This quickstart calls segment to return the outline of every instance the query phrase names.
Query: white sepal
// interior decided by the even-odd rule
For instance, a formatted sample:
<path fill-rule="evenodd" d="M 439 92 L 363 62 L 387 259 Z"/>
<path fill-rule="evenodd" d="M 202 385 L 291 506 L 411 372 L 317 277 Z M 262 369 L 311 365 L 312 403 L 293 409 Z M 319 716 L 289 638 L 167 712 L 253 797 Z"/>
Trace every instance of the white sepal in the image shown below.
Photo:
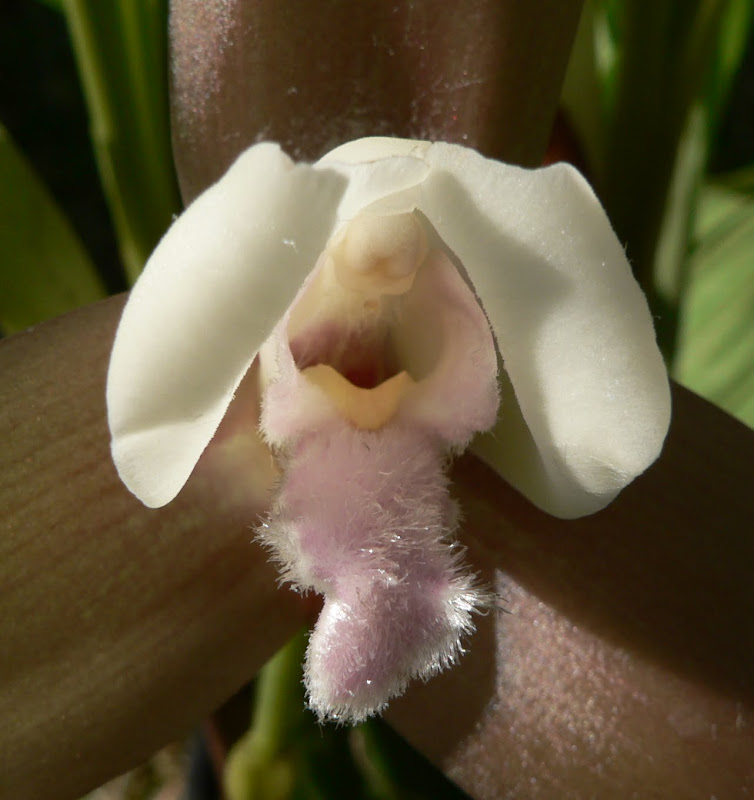
<path fill-rule="evenodd" d="M 503 399 L 499 421 L 492 433 L 479 437 L 472 448 L 528 498 L 548 513 L 568 518 L 590 514 L 605 506 L 659 455 L 670 421 L 669 383 L 644 295 L 633 277 L 624 252 L 595 194 L 577 171 L 564 163 L 532 171 L 489 160 L 472 150 L 457 145 L 375 138 L 348 143 L 331 152 L 320 163 L 378 163 L 379 158 L 422 158 L 429 170 L 420 187 L 378 199 L 372 196 L 370 209 L 393 213 L 417 209 L 425 215 L 472 286 L 491 323 L 505 374 L 501 375 Z"/>
<path fill-rule="evenodd" d="M 244 152 L 219 182 L 202 194 L 174 223 L 156 249 L 131 294 L 118 330 L 108 372 L 107 399 L 113 458 L 122 481 L 149 507 L 163 506 L 180 491 L 219 424 L 236 389 L 260 347 L 294 297 L 335 227 L 337 209 L 347 185 L 345 177 L 331 170 L 293 163 L 275 144 L 260 144 Z"/>

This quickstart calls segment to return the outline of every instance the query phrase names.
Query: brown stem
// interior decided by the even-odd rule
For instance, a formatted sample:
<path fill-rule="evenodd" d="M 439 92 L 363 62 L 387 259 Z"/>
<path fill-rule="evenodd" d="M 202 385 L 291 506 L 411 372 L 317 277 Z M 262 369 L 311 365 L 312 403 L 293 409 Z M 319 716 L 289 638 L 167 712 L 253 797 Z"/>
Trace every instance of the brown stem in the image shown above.
<path fill-rule="evenodd" d="M 173 0 L 171 7 L 172 93 L 174 151 L 183 193 L 187 201 L 220 176 L 236 156 L 249 145 L 262 139 L 278 141 L 293 158 L 315 159 L 341 142 L 371 134 L 444 140 L 470 145 L 492 157 L 526 165 L 538 165 L 547 141 L 582 0 L 452 0 L 440 4 L 434 0 L 364 0 L 356 4 L 349 0 Z"/>
<path fill-rule="evenodd" d="M 254 429 L 255 399 L 243 391 L 220 431 L 220 446 L 204 457 L 180 497 L 164 509 L 148 510 L 120 484 L 110 458 L 103 392 L 110 347 L 123 302 L 122 296 L 81 310 L 0 343 L 0 507 L 3 511 L 0 549 L 0 798 L 73 798 L 143 760 L 160 747 L 182 735 L 247 681 L 302 623 L 293 593 L 275 589 L 275 572 L 253 537 L 252 526 L 267 503 L 271 474 L 254 438 L 224 437 L 241 425 Z"/>
<path fill-rule="evenodd" d="M 484 617 L 461 665 L 423 686 L 415 686 L 391 708 L 388 718 L 412 743 L 476 798 L 537 797 L 679 798 L 744 797 L 754 786 L 754 606 L 751 587 L 754 547 L 750 531 L 754 508 L 750 487 L 750 466 L 754 453 L 754 432 L 683 388 L 674 385 L 674 418 L 666 447 L 658 462 L 601 514 L 566 523 L 539 512 L 477 462 L 467 457 L 457 463 L 453 480 L 465 512 L 464 540 L 479 571 L 496 586 L 505 612 Z"/>

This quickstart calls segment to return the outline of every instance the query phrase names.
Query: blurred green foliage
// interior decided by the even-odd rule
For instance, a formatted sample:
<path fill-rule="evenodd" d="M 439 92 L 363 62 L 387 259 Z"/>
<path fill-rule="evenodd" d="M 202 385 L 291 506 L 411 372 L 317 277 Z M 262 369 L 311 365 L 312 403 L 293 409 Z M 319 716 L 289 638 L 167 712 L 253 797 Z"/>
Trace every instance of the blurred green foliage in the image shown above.
<path fill-rule="evenodd" d="M 62 0 L 62 9 L 66 17 L 89 112 L 91 139 L 116 232 L 122 260 L 129 282 L 135 281 L 155 245 L 181 206 L 172 164 L 169 132 L 167 78 L 167 0 Z"/>
<path fill-rule="evenodd" d="M 679 332 L 675 374 L 678 379 L 754 427 L 754 191 L 754 174 L 750 171 L 744 176 L 730 176 L 726 181 L 708 184 L 702 192 L 689 262 L 689 278 L 684 295 L 684 309 Z"/>
<path fill-rule="evenodd" d="M 106 295 L 103 284 L 81 243 L 64 215 L 32 168 L 14 145 L 7 131 L 0 125 L 0 250 L 3 265 L 0 271 L 0 323 L 8 333 L 21 330 L 40 321 L 102 298 Z"/>
<path fill-rule="evenodd" d="M 590 175 L 654 311 L 658 339 L 672 375 L 754 427 L 754 414 L 746 393 L 752 386 L 754 339 L 754 300 L 749 292 L 739 293 L 736 304 L 723 285 L 751 286 L 754 282 L 754 255 L 750 240 L 741 234 L 742 218 L 750 218 L 752 187 L 738 185 L 738 225 L 716 230 L 708 224 L 707 215 L 721 195 L 711 188 L 708 166 L 712 155 L 725 146 L 728 164 L 741 166 L 754 160 L 754 116 L 751 104 L 739 107 L 735 125 L 746 131 L 737 154 L 722 139 L 729 101 L 735 90 L 745 93 L 754 81 L 754 64 L 750 55 L 748 71 L 740 70 L 748 50 L 751 54 L 754 5 L 750 0 L 587 0 L 563 93 L 563 104 L 578 135 Z M 722 340 L 736 355 L 721 352 Z M 721 235 L 731 241 L 718 242 Z"/>

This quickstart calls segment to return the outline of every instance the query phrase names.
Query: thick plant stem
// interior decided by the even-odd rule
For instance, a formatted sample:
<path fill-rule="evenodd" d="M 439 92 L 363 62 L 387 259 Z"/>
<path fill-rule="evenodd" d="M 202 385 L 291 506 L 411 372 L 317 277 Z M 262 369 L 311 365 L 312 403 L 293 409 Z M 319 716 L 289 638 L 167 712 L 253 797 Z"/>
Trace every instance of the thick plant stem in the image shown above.
<path fill-rule="evenodd" d="M 115 297 L 0 341 L 0 506 L 3 510 L 3 534 L 0 538 L 0 639 L 3 649 L 0 677 L 0 797 L 71 800 L 140 762 L 169 741 L 176 740 L 247 681 L 304 622 L 294 593 L 275 589 L 275 572 L 261 548 L 250 541 L 249 528 L 266 509 L 274 481 L 262 443 L 234 437 L 234 431 L 254 429 L 254 392 L 243 388 L 219 435 L 235 444 L 205 455 L 180 497 L 163 510 L 147 509 L 126 490 L 113 469 L 105 409 L 105 379 L 112 340 L 124 301 Z"/>
<path fill-rule="evenodd" d="M 262 138 L 279 142 L 293 158 L 311 160 L 344 141 L 370 135 L 433 139 L 465 144 L 503 161 L 538 166 L 546 146 L 582 4 L 581 0 L 532 0 L 525 2 L 490 0 L 451 0 L 442 4 L 442 14 L 434 0 L 362 0 L 357 12 L 348 0 L 303 3 L 286 0 L 172 0 L 170 21 L 173 131 L 176 163 L 185 201 L 216 180 L 243 149 Z"/>

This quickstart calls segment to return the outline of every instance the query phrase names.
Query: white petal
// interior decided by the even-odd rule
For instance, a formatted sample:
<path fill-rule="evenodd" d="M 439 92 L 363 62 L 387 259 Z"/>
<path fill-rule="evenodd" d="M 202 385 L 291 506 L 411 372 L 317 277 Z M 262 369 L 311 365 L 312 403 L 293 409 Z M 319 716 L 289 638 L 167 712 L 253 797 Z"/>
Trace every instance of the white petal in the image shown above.
<path fill-rule="evenodd" d="M 114 462 L 125 485 L 149 507 L 158 507 L 170 501 L 181 489 L 218 426 L 237 387 L 258 350 L 292 300 L 335 227 L 336 211 L 347 185 L 346 178 L 332 170 L 295 164 L 274 145 L 262 144 L 245 151 L 219 182 L 200 196 L 172 226 L 155 251 L 130 296 L 117 333 L 108 373 L 107 400 Z"/>
<path fill-rule="evenodd" d="M 419 201 L 421 185 L 429 173 L 430 168 L 424 160 L 411 156 L 397 156 L 363 163 L 337 162 L 329 159 L 318 162 L 317 168 L 325 168 L 338 171 L 348 179 L 349 183 L 338 210 L 339 222 L 347 222 L 368 208 L 375 213 L 386 214 L 412 210 Z"/>
<path fill-rule="evenodd" d="M 414 157 L 422 160 L 431 143 L 427 141 L 386 137 L 365 137 L 360 139 L 347 142 L 341 145 L 324 155 L 318 163 L 328 165 L 334 163 L 356 164 L 373 162 L 379 159 L 395 157 Z"/>
<path fill-rule="evenodd" d="M 496 429 L 479 443 L 478 451 L 496 470 L 545 511 L 563 517 L 576 517 L 599 510 L 658 456 L 669 425 L 670 405 L 669 385 L 647 304 L 597 198 L 577 171 L 564 164 L 533 171 L 502 165 L 465 148 L 435 143 L 423 155 L 433 170 L 423 185 L 421 209 L 463 265 L 488 315 L 516 400 L 508 388 Z"/>
<path fill-rule="evenodd" d="M 426 215 L 470 279 L 490 320 L 507 375 L 501 374 L 503 400 L 500 420 L 492 434 L 478 439 L 474 449 L 533 502 L 551 514 L 572 518 L 599 510 L 658 456 L 669 424 L 670 398 L 667 374 L 658 349 L 647 304 L 597 198 L 577 171 L 563 164 L 541 170 L 525 170 L 486 159 L 472 150 L 454 145 L 372 137 L 346 143 L 319 162 L 375 162 L 381 158 L 404 157 L 422 158 L 432 170 L 419 189 L 368 201 L 379 211 L 402 212 L 418 208 Z"/>

